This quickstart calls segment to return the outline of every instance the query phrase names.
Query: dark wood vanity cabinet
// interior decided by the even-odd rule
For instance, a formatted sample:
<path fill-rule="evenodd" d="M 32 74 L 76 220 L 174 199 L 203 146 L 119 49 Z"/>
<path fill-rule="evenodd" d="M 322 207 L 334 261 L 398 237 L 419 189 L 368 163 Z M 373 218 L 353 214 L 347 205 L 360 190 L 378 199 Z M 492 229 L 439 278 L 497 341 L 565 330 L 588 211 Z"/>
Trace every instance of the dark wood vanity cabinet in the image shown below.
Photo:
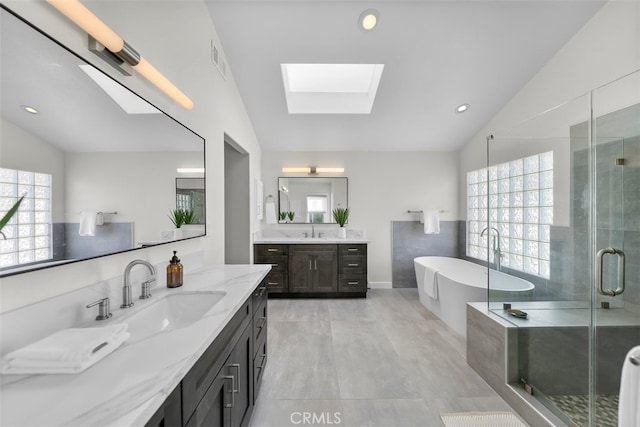
<path fill-rule="evenodd" d="M 254 264 L 269 264 L 272 268 L 265 280 L 270 294 L 279 293 L 284 293 L 288 292 L 288 274 L 289 270 L 288 263 L 289 245 L 276 244 L 274 245 L 268 244 L 254 245 Z"/>
<path fill-rule="evenodd" d="M 270 297 L 366 297 L 367 285 L 367 244 L 326 244 L 254 244 L 254 263 L 259 264 L 272 264 L 272 270 L 267 279 Z"/>
<path fill-rule="evenodd" d="M 248 424 L 257 396 L 266 362 L 267 346 L 267 300 L 268 292 L 266 278 L 254 291 L 187 374 L 146 425 L 151 426 L 243 426 Z"/>
<path fill-rule="evenodd" d="M 305 245 L 290 245 L 289 250 L 289 292 L 296 293 L 302 292 L 307 293 L 337 292 L 338 288 L 337 283 L 337 272 L 338 268 L 337 255 L 337 245 L 324 244 L 320 245 Z"/>

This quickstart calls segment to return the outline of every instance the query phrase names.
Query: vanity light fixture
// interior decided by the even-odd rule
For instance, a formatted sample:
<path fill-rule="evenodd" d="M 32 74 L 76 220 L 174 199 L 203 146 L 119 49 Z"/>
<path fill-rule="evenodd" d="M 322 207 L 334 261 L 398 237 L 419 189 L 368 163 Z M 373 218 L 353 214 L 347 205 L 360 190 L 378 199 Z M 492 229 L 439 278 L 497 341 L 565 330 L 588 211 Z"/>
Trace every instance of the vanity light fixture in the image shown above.
<path fill-rule="evenodd" d="M 306 173 L 310 175 L 315 175 L 319 173 L 344 173 L 344 168 L 338 167 L 318 167 L 311 166 L 307 167 L 282 167 L 282 173 Z"/>
<path fill-rule="evenodd" d="M 185 109 L 189 110 L 193 109 L 193 102 L 181 91 L 128 44 L 116 33 L 97 17 L 78 0 L 45 0 L 50 4 L 107 49 L 135 70 Z"/>
<path fill-rule="evenodd" d="M 203 173 L 205 172 L 205 168 L 177 168 L 177 173 L 185 174 L 194 173 Z"/>
<path fill-rule="evenodd" d="M 26 105 L 22 105 L 21 108 L 22 108 L 27 112 L 34 115 L 39 114 L 39 111 L 33 107 Z"/>
<path fill-rule="evenodd" d="M 358 25 L 362 30 L 369 31 L 373 30 L 379 22 L 379 12 L 374 9 L 368 9 L 360 14 L 358 21 Z"/>
<path fill-rule="evenodd" d="M 455 111 L 458 113 L 462 113 L 468 110 L 470 106 L 469 104 L 463 104 L 459 106 L 458 106 Z"/>

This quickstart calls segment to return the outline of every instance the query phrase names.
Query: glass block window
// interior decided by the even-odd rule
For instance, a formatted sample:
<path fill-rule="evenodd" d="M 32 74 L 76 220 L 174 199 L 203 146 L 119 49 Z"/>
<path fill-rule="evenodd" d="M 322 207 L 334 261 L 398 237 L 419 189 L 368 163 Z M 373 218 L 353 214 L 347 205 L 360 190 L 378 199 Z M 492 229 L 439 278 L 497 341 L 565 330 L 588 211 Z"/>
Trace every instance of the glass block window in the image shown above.
<path fill-rule="evenodd" d="M 178 193 L 176 195 L 176 208 L 178 209 L 189 210 L 193 210 L 193 204 L 192 197 L 190 194 Z"/>
<path fill-rule="evenodd" d="M 0 219 L 14 205 L 20 196 L 25 195 L 18 211 L 2 230 L 7 239 L 0 237 L 0 268 L 48 260 L 52 258 L 51 188 L 52 184 L 52 176 L 49 174 L 0 168 Z"/>
<path fill-rule="evenodd" d="M 467 199 L 468 203 L 467 224 L 467 256 L 494 263 L 493 240 L 496 231 L 491 231 L 488 247 L 488 235 L 481 236 L 482 231 L 488 224 L 498 230 L 500 247 L 502 255 L 501 265 L 510 268 L 546 278 L 550 276 L 550 227 L 553 222 L 553 152 L 544 153 L 474 171 L 467 173 Z"/>

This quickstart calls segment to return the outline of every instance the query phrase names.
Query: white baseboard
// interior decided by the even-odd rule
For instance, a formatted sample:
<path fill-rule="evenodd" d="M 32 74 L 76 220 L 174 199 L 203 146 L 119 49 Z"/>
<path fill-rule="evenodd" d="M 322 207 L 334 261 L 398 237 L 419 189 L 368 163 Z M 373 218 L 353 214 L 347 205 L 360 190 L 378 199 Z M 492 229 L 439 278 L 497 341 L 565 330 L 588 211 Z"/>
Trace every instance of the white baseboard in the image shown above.
<path fill-rule="evenodd" d="M 392 282 L 368 282 L 368 288 L 371 289 L 392 289 Z"/>

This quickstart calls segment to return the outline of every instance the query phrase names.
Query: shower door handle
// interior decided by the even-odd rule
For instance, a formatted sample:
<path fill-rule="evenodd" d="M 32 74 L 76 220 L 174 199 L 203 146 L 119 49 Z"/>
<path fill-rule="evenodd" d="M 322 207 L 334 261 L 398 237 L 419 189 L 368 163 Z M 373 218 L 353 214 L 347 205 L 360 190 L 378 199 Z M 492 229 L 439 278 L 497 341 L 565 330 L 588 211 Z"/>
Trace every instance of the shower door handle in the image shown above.
<path fill-rule="evenodd" d="M 622 250 L 609 247 L 599 250 L 596 256 L 596 275 L 597 289 L 600 294 L 608 296 L 614 296 L 622 294 L 625 289 L 625 255 Z M 618 255 L 618 285 L 615 290 L 603 288 L 603 259 L 605 254 Z"/>

